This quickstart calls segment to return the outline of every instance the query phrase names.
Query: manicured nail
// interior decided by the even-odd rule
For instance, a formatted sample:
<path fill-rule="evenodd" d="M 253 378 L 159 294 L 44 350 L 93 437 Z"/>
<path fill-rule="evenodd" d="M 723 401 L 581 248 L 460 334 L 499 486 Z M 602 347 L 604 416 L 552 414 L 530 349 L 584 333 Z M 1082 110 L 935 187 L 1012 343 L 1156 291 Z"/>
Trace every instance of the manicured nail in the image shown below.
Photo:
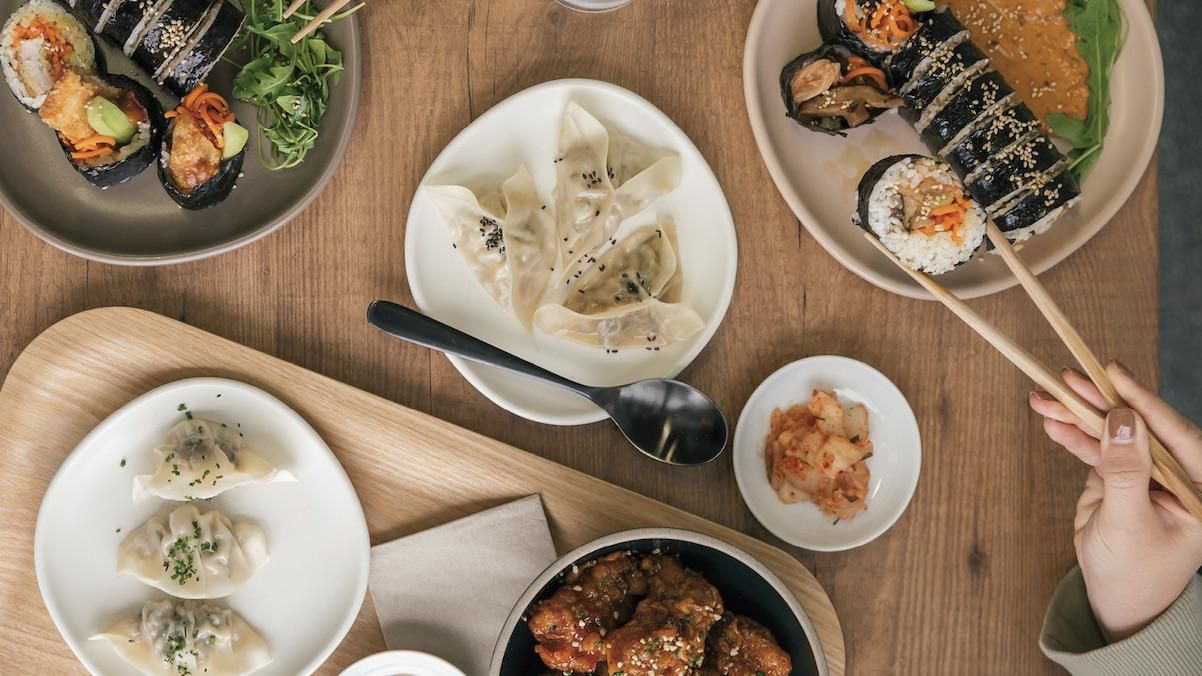
<path fill-rule="evenodd" d="M 1110 411 L 1107 416 L 1107 433 L 1112 443 L 1120 445 L 1129 445 L 1134 443 L 1136 422 L 1134 412 L 1127 408 L 1117 408 Z"/>
<path fill-rule="evenodd" d="M 1131 376 L 1132 374 L 1131 370 L 1121 362 L 1116 359 L 1109 362 L 1121 373 L 1127 376 Z"/>
<path fill-rule="evenodd" d="M 1032 391 L 1029 396 L 1029 398 L 1034 400 L 1045 401 L 1047 400 L 1043 394 L 1037 391 Z"/>

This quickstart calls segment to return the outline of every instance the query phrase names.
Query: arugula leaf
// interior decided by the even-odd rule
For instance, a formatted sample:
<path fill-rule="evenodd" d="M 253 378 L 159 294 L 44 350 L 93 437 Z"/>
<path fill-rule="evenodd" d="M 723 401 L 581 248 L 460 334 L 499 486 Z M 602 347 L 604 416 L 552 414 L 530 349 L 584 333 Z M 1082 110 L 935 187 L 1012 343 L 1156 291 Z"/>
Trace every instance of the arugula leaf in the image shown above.
<path fill-rule="evenodd" d="M 270 171 L 298 166 L 316 145 L 321 121 L 328 106 L 331 85 L 336 84 L 343 67 L 343 54 L 326 41 L 322 32 L 316 31 L 294 45 L 290 38 L 315 16 L 311 0 L 307 1 L 289 19 L 282 19 L 286 0 L 242 0 L 246 20 L 237 46 L 247 46 L 251 58 L 235 76 L 233 92 L 235 98 L 258 106 L 258 144 L 260 160 Z M 330 23 L 344 18 L 362 7 L 362 3 L 330 17 Z"/>
<path fill-rule="evenodd" d="M 1060 114 L 1049 114 L 1048 122 L 1054 134 L 1063 138 L 1073 145 L 1074 149 L 1069 153 L 1070 169 L 1078 181 L 1082 181 L 1099 158 L 1110 121 L 1110 79 L 1114 63 L 1122 47 L 1122 15 L 1116 0 L 1071 0 L 1063 13 L 1070 27 L 1078 37 L 1077 44 L 1082 57 L 1091 70 L 1087 82 L 1090 92 L 1085 121 Z"/>

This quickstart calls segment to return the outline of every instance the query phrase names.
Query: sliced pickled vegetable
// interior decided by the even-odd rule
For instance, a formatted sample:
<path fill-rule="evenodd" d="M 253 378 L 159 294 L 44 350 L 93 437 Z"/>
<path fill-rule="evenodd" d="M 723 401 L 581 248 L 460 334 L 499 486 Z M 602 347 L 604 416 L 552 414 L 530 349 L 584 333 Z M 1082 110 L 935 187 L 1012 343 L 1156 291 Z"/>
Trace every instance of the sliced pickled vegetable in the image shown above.
<path fill-rule="evenodd" d="M 89 124 L 99 135 L 111 137 L 121 145 L 129 143 L 137 131 L 137 126 L 132 123 L 124 111 L 113 102 L 101 96 L 95 96 L 85 104 L 86 115 Z"/>

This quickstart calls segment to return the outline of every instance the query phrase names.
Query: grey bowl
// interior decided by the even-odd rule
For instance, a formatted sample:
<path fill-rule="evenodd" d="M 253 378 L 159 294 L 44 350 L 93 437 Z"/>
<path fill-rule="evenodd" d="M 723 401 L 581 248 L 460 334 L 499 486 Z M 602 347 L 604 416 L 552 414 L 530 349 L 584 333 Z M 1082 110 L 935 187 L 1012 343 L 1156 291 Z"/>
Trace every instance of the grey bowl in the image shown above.
<path fill-rule="evenodd" d="M 331 44 L 343 51 L 345 70 L 332 90 L 330 105 L 324 117 L 316 147 L 299 167 L 271 173 L 259 163 L 254 139 L 256 107 L 231 101 L 239 120 L 253 132 L 241 178 L 232 194 L 218 205 L 199 211 L 187 211 L 176 205 L 160 184 L 153 166 L 127 182 L 101 191 L 76 173 L 64 157 L 52 130 L 17 102 L 6 87 L 0 86 L 0 123 L 9 133 L 8 161 L 0 163 L 0 205 L 34 234 L 68 253 L 103 262 L 126 265 L 161 265 L 199 259 L 232 250 L 265 236 L 294 217 L 316 197 L 333 176 L 351 138 L 360 95 L 360 33 L 357 14 L 324 29 Z M 166 111 L 174 107 L 179 99 L 155 84 L 107 39 L 96 40 L 109 72 L 128 75 L 154 92 Z M 220 62 L 208 79 L 213 89 L 231 99 L 234 66 Z M 23 0 L 0 0 L 0 23 L 20 5 Z M 243 63 L 245 55 L 231 52 L 229 57 Z"/>
<path fill-rule="evenodd" d="M 548 671 L 533 650 L 535 642 L 523 618 L 533 606 L 553 593 L 564 575 L 573 566 L 615 551 L 628 550 L 644 555 L 658 548 L 664 553 L 678 555 L 685 566 L 701 573 L 718 589 L 728 610 L 751 617 L 770 629 L 780 644 L 793 657 L 793 676 L 827 676 L 828 670 L 818 636 L 808 617 L 786 585 L 764 565 L 742 550 L 721 540 L 691 531 L 666 528 L 646 528 L 619 532 L 597 539 L 570 552 L 555 562 L 536 578 L 515 605 L 506 622 L 495 647 L 490 667 L 490 676 L 527 676 Z"/>

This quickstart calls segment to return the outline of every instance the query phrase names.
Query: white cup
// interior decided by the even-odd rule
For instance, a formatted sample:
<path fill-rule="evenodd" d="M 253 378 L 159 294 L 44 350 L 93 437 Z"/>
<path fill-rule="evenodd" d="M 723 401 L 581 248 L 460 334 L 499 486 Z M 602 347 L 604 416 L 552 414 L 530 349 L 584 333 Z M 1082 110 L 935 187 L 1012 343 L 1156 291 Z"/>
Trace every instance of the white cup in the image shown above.
<path fill-rule="evenodd" d="M 628 4 L 631 0 L 556 0 L 562 5 L 574 10 L 585 12 L 603 12 L 613 10 Z"/>

